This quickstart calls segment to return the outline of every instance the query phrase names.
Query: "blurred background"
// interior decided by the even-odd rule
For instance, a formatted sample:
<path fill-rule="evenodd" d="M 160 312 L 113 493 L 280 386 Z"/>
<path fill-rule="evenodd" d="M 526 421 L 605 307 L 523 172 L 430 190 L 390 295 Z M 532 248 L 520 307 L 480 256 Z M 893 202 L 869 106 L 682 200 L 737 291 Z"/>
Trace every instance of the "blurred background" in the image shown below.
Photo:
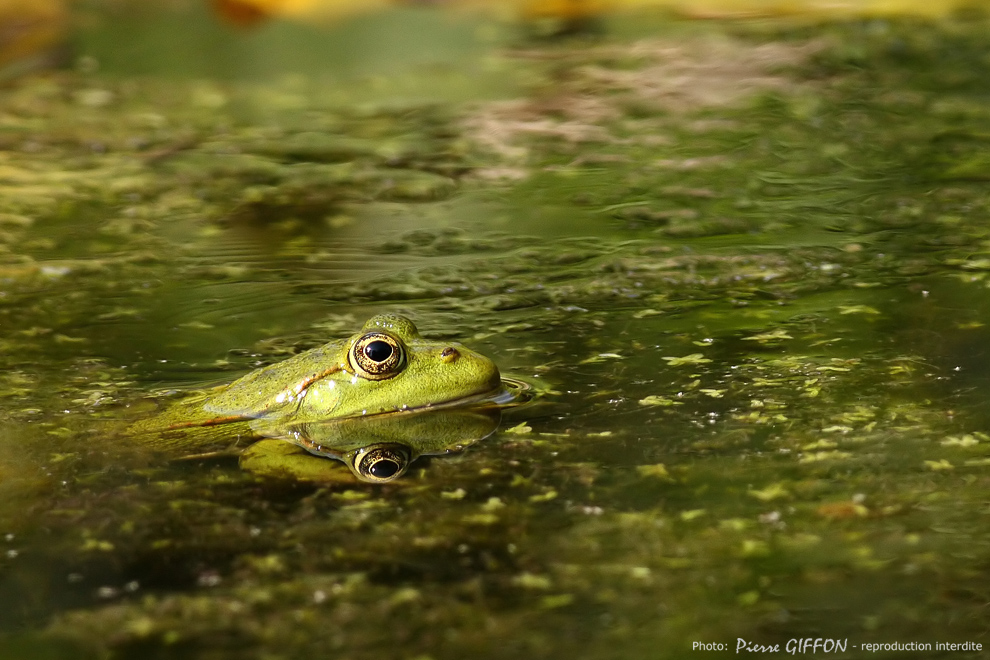
<path fill-rule="evenodd" d="M 284 65 L 306 47 L 305 33 L 314 38 L 348 22 L 356 32 L 332 32 L 339 44 L 330 45 L 334 50 L 347 51 L 352 59 L 379 59 L 397 51 L 414 60 L 423 56 L 417 49 L 430 50 L 433 38 L 414 38 L 440 16 L 448 29 L 463 40 L 456 22 L 480 16 L 494 17 L 530 36 L 592 31 L 617 18 L 658 15 L 707 19 L 776 17 L 829 17 L 913 15 L 935 17 L 980 4 L 973 0 L 152 0 L 0 0 L 0 75 L 9 76 L 36 67 L 57 65 L 83 53 L 99 56 L 101 64 L 113 69 L 167 69 L 186 66 L 198 59 L 211 59 L 217 72 L 256 71 Z M 360 17 L 390 11 L 403 17 L 375 34 L 360 31 Z M 123 33 L 115 29 L 122 22 L 133 28 Z M 492 38 L 492 34 L 475 34 L 474 38 Z"/>

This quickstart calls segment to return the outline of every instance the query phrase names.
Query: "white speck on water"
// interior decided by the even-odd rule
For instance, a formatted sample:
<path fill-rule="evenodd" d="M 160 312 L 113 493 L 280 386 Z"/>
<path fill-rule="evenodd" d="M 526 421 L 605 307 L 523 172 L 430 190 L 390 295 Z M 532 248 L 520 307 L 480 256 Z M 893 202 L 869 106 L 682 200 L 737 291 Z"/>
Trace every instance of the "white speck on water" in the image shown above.
<path fill-rule="evenodd" d="M 113 598 L 117 596 L 119 592 L 116 588 L 109 586 L 103 586 L 98 588 L 96 593 L 97 597 L 104 599 L 108 599 Z"/>

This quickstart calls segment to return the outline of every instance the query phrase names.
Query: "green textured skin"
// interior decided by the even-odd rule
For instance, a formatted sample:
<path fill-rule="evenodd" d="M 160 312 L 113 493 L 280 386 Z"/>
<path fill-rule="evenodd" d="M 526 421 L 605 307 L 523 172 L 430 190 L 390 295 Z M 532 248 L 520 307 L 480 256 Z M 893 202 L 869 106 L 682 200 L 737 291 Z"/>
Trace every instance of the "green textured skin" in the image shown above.
<path fill-rule="evenodd" d="M 204 411 L 223 417 L 228 416 L 288 420 L 298 423 L 334 418 L 369 415 L 408 409 L 417 409 L 492 391 L 500 386 L 499 370 L 491 360 L 456 343 L 434 341 L 423 339 L 410 319 L 395 315 L 379 315 L 370 319 L 358 333 L 346 340 L 338 340 L 300 354 L 286 361 L 254 371 L 206 398 L 202 405 Z M 385 332 L 404 344 L 406 367 L 394 377 L 383 380 L 371 380 L 360 377 L 349 364 L 348 355 L 353 344 L 366 333 L 375 330 Z M 455 361 L 446 362 L 440 357 L 444 348 L 455 348 L 460 355 Z M 337 373 L 320 376 L 331 370 Z"/>
<path fill-rule="evenodd" d="M 490 434 L 498 426 L 498 410 L 458 412 L 502 388 L 499 371 L 491 360 L 458 344 L 423 339 L 410 319 L 395 315 L 374 316 L 351 338 L 334 341 L 248 374 L 230 384 L 191 394 L 153 417 L 134 423 L 128 433 L 154 448 L 188 452 L 241 451 L 262 436 L 277 438 L 282 447 L 264 441 L 261 447 L 251 447 L 242 457 L 242 465 L 253 472 L 290 475 L 303 480 L 332 480 L 337 473 L 336 462 L 319 458 L 338 458 L 354 469 L 353 458 L 361 448 L 376 444 L 397 443 L 408 448 L 410 461 L 420 455 L 453 452 Z M 366 379 L 350 365 L 349 354 L 355 342 L 370 331 L 386 333 L 402 345 L 405 366 L 394 376 L 381 380 Z M 442 357 L 443 350 L 456 348 L 457 358 Z"/>

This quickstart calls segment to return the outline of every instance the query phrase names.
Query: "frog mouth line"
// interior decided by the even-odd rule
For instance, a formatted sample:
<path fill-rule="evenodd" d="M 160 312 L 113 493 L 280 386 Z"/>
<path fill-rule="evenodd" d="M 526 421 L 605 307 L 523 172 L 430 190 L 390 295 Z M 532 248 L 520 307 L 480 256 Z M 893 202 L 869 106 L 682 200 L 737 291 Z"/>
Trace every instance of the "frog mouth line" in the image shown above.
<path fill-rule="evenodd" d="M 428 404 L 414 408 L 383 412 L 378 414 L 392 414 L 406 412 L 418 412 L 432 410 L 443 410 L 458 407 L 483 407 L 490 406 L 502 408 L 519 406 L 529 402 L 534 398 L 535 392 L 533 386 L 524 381 L 509 377 L 502 377 L 501 381 L 497 387 L 489 391 L 443 402 Z"/>
<path fill-rule="evenodd" d="M 498 387 L 490 391 L 459 398 L 448 401 L 427 404 L 417 407 L 394 411 L 395 412 L 418 412 L 430 410 L 444 410 L 452 408 L 469 407 L 483 407 L 486 405 L 500 406 L 509 393 L 501 383 Z"/>
<path fill-rule="evenodd" d="M 329 421 L 375 418 L 392 415 L 403 415 L 445 410 L 456 408 L 516 407 L 529 402 L 535 397 L 535 389 L 531 384 L 515 378 L 503 377 L 501 381 L 497 387 L 491 390 L 441 402 L 374 412 L 356 413 L 350 415 L 328 418 Z M 257 422 L 262 422 L 267 418 L 259 417 Z"/>
<path fill-rule="evenodd" d="M 503 377 L 498 386 L 491 390 L 441 402 L 427 404 L 420 406 L 389 410 L 373 413 L 351 415 L 340 419 L 349 419 L 388 415 L 396 415 L 461 408 L 503 407 L 521 405 L 532 399 L 533 387 L 527 383 L 513 378 Z"/>

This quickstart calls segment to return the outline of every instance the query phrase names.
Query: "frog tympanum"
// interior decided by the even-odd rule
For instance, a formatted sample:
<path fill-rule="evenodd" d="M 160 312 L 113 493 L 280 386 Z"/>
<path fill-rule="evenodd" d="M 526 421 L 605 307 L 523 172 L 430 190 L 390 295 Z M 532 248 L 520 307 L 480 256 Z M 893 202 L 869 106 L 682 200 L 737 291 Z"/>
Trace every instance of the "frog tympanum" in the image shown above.
<path fill-rule="evenodd" d="M 357 334 L 302 353 L 284 361 L 254 371 L 229 384 L 183 398 L 154 417 L 134 423 L 128 432 L 155 447 L 199 451 L 240 446 L 259 437 L 279 439 L 259 441 L 241 453 L 241 464 L 254 472 L 283 475 L 309 481 L 336 480 L 323 456 L 343 460 L 357 477 L 370 481 L 389 481 L 400 476 L 418 455 L 450 453 L 491 434 L 499 423 L 499 407 L 518 399 L 519 384 L 502 380 L 493 361 L 456 343 L 423 339 L 410 319 L 393 314 L 372 317 Z"/>

